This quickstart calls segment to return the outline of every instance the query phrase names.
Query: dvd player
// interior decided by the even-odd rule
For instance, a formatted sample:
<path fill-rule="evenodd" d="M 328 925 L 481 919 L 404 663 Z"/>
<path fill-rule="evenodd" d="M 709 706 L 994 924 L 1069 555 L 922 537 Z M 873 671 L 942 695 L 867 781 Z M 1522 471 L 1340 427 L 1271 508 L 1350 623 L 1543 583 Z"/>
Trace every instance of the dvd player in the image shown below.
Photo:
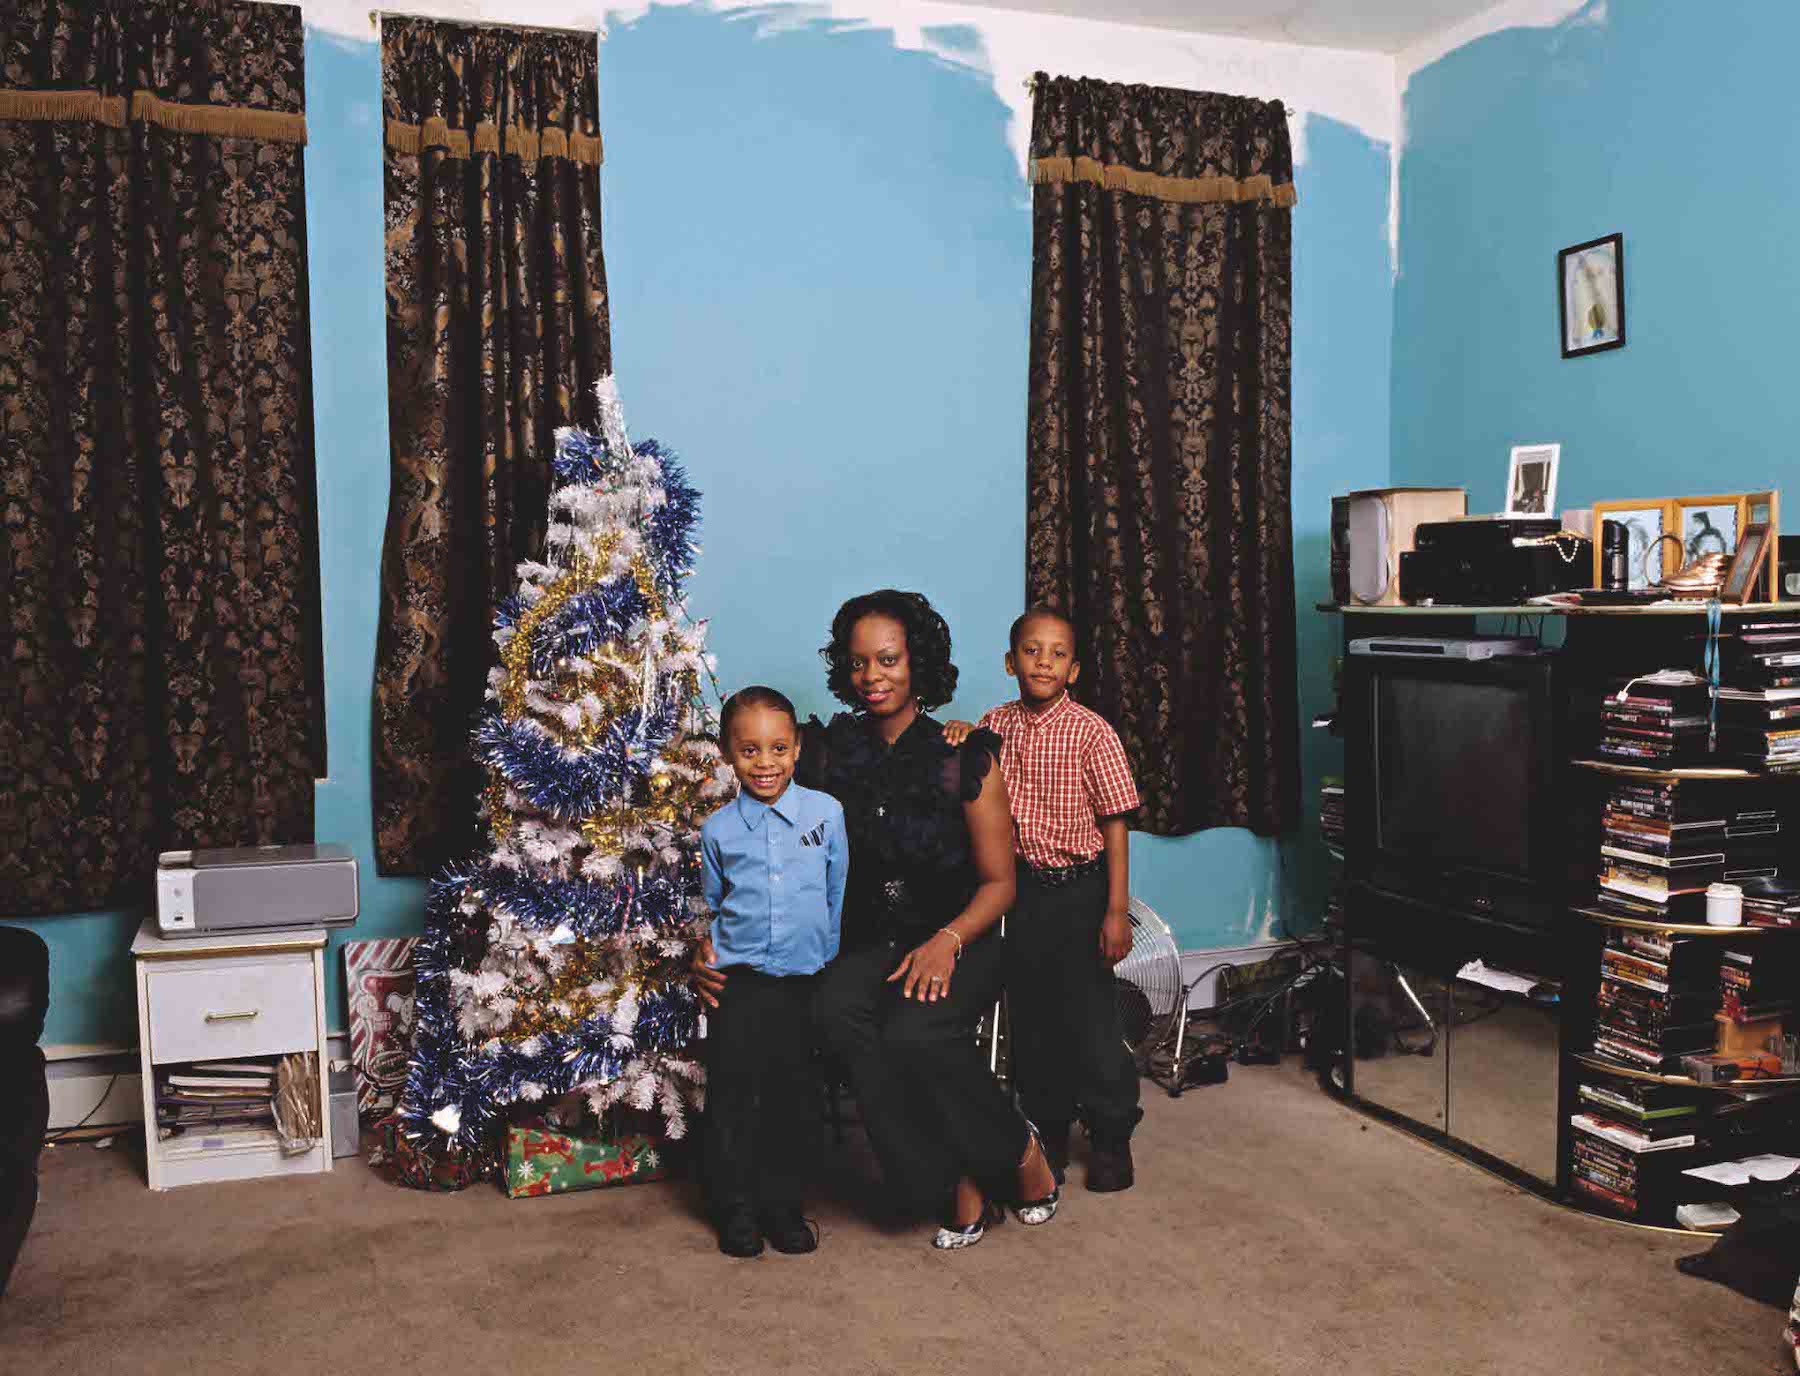
<path fill-rule="evenodd" d="M 1349 652 L 1354 655 L 1476 661 L 1502 657 L 1529 656 L 1539 654 L 1541 647 L 1537 640 L 1529 638 L 1485 637 L 1445 638 L 1391 636 L 1355 639 L 1349 643 Z"/>

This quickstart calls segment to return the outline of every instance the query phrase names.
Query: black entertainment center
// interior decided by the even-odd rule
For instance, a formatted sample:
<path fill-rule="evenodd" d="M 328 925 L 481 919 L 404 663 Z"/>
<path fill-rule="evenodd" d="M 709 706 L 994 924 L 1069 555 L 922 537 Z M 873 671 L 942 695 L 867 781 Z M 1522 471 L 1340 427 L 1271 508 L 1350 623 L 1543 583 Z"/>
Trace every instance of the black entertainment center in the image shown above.
<path fill-rule="evenodd" d="M 1707 788 L 1767 777 L 1739 768 L 1641 769 L 1593 758 L 1601 697 L 1622 676 L 1700 662 L 1708 622 L 1703 604 L 1646 608 L 1472 607 L 1323 607 L 1342 618 L 1344 643 L 1389 637 L 1476 637 L 1484 629 L 1529 630 L 1545 644 L 1540 653 L 1468 658 L 1346 653 L 1335 729 L 1345 742 L 1345 872 L 1339 950 L 1350 991 L 1343 1054 L 1326 1080 L 1348 1103 L 1458 1153 L 1546 1197 L 1642 1222 L 1671 1223 L 1676 1193 L 1655 1196 L 1654 1207 L 1616 1211 L 1574 1176 L 1598 1171 L 1571 1122 L 1589 1103 L 1597 1074 L 1705 1095 L 1705 1087 L 1660 1068 L 1640 1074 L 1592 1058 L 1602 950 L 1632 920 L 1595 907 L 1595 872 L 1608 789 L 1623 780 L 1707 779 Z M 1717 928 L 1651 920 L 1640 924 L 1652 940 L 1800 950 L 1800 939 L 1784 928 Z M 1725 607 L 1723 631 L 1770 608 Z M 1680 1152 L 1652 1158 L 1679 1182 Z M 1791 775 L 1768 786 L 1795 790 Z"/>

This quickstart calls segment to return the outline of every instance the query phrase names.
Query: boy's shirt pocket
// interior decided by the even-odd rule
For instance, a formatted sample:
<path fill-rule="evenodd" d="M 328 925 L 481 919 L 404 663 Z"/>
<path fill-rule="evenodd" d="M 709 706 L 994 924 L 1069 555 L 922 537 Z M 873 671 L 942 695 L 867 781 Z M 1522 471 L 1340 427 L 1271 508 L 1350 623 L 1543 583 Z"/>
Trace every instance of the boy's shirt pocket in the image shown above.
<path fill-rule="evenodd" d="M 810 895 L 815 886 L 821 888 L 825 885 L 829 850 L 829 822 L 822 821 L 795 836 L 785 859 L 792 871 L 797 885 Z"/>

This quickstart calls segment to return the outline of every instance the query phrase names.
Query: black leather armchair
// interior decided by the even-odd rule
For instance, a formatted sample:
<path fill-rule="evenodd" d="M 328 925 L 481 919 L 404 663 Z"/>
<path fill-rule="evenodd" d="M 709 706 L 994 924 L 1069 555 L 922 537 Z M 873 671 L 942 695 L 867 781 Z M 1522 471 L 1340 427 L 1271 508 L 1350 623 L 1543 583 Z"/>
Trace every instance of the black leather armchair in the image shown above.
<path fill-rule="evenodd" d="M 0 1296 L 4 1293 L 35 1212 L 38 1191 L 37 1168 L 47 1126 L 49 1108 L 44 1054 L 39 1046 L 49 1003 L 49 949 L 39 935 L 22 929 L 0 927 Z"/>

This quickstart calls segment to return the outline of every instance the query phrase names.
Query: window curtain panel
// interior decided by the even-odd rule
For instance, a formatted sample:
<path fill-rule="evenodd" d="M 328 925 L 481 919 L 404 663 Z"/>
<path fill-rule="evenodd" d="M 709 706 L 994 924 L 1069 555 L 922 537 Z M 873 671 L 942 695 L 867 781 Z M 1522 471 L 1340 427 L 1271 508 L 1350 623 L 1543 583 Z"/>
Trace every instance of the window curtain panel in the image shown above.
<path fill-rule="evenodd" d="M 1299 813 L 1298 732 L 1290 483 L 1290 207 L 1295 203 L 1289 135 L 1281 103 L 1038 75 L 1031 142 L 1034 235 L 1027 448 L 1028 599 L 1071 614 L 1082 644 L 1078 695 L 1117 726 L 1145 799 L 1134 825 L 1159 836 L 1232 825 L 1270 836 L 1294 827 Z"/>
<path fill-rule="evenodd" d="M 596 37 L 385 18 L 382 26 L 391 487 L 382 563 L 375 694 L 375 822 L 378 865 L 383 874 L 429 873 L 474 846 L 480 773 L 471 760 L 471 738 L 496 652 L 491 636 L 494 609 L 513 589 L 516 563 L 542 555 L 555 429 L 598 422 L 594 385 L 611 368 L 609 318 L 601 238 Z"/>
<path fill-rule="evenodd" d="M 138 0 L 110 3 L 9 0 L 0 11 L 0 481 L 5 563 L 0 613 L 0 911 L 23 915 L 112 908 L 145 900 L 159 849 L 309 841 L 324 745 L 303 175 L 302 27 L 298 8 L 228 0 Z"/>

